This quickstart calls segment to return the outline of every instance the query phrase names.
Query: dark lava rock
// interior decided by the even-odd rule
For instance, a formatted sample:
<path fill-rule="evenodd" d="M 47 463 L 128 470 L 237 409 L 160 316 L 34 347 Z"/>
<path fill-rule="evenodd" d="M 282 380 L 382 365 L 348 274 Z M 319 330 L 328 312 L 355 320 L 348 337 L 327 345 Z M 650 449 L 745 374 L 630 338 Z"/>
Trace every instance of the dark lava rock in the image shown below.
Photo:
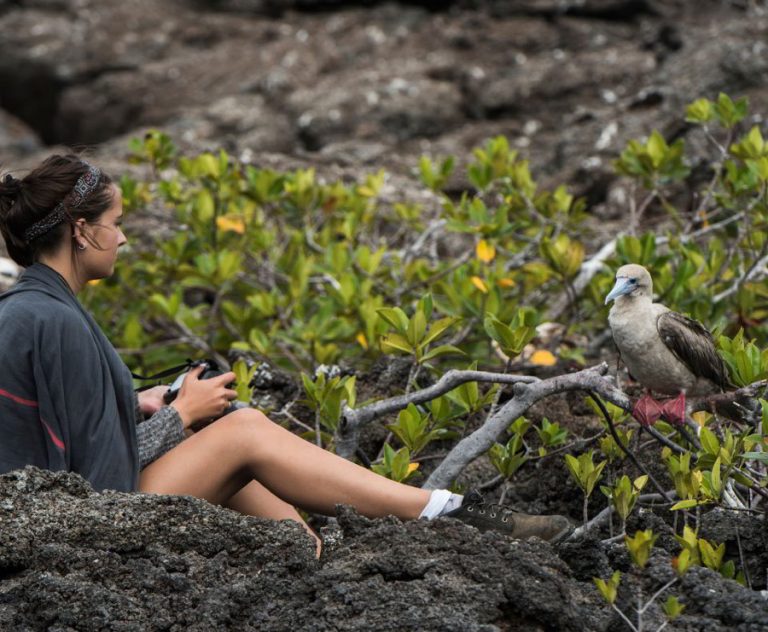
<path fill-rule="evenodd" d="M 623 629 L 621 619 L 603 603 L 591 581 L 592 574 L 607 576 L 618 564 L 623 572 L 619 604 L 630 613 L 638 589 L 648 596 L 673 577 L 669 556 L 662 550 L 655 550 L 645 574 L 629 568 L 623 546 L 585 539 L 555 547 L 535 539 L 524 542 L 477 530 L 452 520 L 402 522 L 394 518 L 370 520 L 340 506 L 333 546 L 328 547 L 319 561 L 314 558 L 312 544 L 298 524 L 245 517 L 194 498 L 118 493 L 96 494 L 78 475 L 27 469 L 0 477 L 0 629 L 5 630 L 252 630 L 349 630 L 372 629 L 446 630 L 606 631 Z M 687 606 L 683 616 L 665 629 L 674 630 L 768 630 L 768 603 L 761 595 L 706 569 L 695 568 L 669 590 Z M 659 604 L 652 605 L 645 619 L 656 627 L 664 620 Z"/>
<path fill-rule="evenodd" d="M 184 628 L 206 630 L 271 620 L 275 615 L 277 597 L 287 610 L 307 600 L 308 586 L 299 579 L 317 566 L 310 540 L 295 522 L 278 523 L 246 517 L 193 498 L 117 493 L 97 494 L 75 474 L 49 473 L 29 468 L 0 478 L 0 630 L 56 629 L 95 630 L 99 629 L 152 630 Z"/>
<path fill-rule="evenodd" d="M 343 539 L 319 562 L 314 559 L 311 543 L 298 525 L 245 517 L 193 498 L 117 493 L 96 494 L 75 474 L 51 473 L 29 468 L 0 477 L 0 629 L 154 630 L 181 629 L 357 630 L 362 629 L 479 630 L 517 629 L 517 623 L 545 630 L 565 630 L 602 629 L 605 616 L 590 585 L 576 582 L 550 545 L 540 542 L 519 542 L 494 534 L 482 534 L 453 520 L 401 522 L 395 518 L 368 520 L 345 508 L 338 518 Z"/>

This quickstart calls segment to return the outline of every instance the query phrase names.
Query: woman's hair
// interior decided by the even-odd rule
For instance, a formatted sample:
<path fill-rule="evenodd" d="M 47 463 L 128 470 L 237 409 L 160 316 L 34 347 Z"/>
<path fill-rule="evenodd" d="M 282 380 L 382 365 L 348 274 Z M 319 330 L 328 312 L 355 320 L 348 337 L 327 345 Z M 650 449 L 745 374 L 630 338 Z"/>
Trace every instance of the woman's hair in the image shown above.
<path fill-rule="evenodd" d="M 26 267 L 38 260 L 41 255 L 53 253 L 61 246 L 63 240 L 70 238 L 72 226 L 80 217 L 93 224 L 112 205 L 113 195 L 110 185 L 112 181 L 108 175 L 92 167 L 77 156 L 71 155 L 52 155 L 21 179 L 17 179 L 9 174 L 0 177 L 0 229 L 10 256 L 17 264 Z M 61 212 L 61 220 L 56 222 L 55 215 Z"/>

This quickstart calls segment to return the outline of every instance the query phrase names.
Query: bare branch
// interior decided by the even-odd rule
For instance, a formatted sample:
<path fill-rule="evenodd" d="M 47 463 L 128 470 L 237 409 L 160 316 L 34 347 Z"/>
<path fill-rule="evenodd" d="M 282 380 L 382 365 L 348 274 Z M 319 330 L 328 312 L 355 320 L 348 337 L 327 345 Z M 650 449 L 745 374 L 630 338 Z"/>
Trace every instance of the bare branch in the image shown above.
<path fill-rule="evenodd" d="M 597 273 L 601 271 L 606 260 L 614 254 L 617 240 L 621 237 L 621 234 L 606 244 L 591 258 L 582 264 L 579 272 L 572 284 L 573 288 L 574 297 L 570 296 L 568 292 L 563 292 L 553 303 L 548 316 L 550 320 L 557 320 L 571 304 L 574 298 L 578 297 Z"/>
<path fill-rule="evenodd" d="M 591 390 L 597 392 L 600 396 L 625 409 L 630 409 L 630 399 L 604 376 L 608 368 L 606 362 L 602 364 L 574 373 L 528 383 L 518 383 L 513 387 L 514 397 L 503 406 L 477 430 L 460 441 L 449 453 L 446 458 L 433 472 L 423 486 L 428 489 L 443 488 L 447 487 L 469 463 L 486 452 L 491 447 L 498 436 L 516 419 L 523 414 L 535 403 L 549 396 L 559 393 L 578 390 Z"/>
<path fill-rule="evenodd" d="M 568 537 L 569 541 L 578 539 L 606 524 L 609 520 L 611 514 L 614 509 L 611 503 L 588 522 L 577 528 Z M 638 497 L 638 502 L 645 502 L 663 500 L 663 495 L 655 493 L 643 494 Z M 666 492 L 668 496 L 672 496 L 676 493 L 674 491 Z"/>
<path fill-rule="evenodd" d="M 448 221 L 444 219 L 437 219 L 431 221 L 423 232 L 414 242 L 401 252 L 401 256 L 404 262 L 408 262 L 413 257 L 417 255 L 423 247 L 426 241 L 442 228 Z"/>
<path fill-rule="evenodd" d="M 618 434 L 614 423 L 602 401 L 597 398 L 594 394 L 590 392 L 590 397 L 597 405 L 601 411 L 611 434 L 616 444 L 632 462 L 638 470 L 645 474 L 652 483 L 665 498 L 670 503 L 671 499 L 666 493 L 664 489 L 648 469 L 643 466 L 634 454 L 622 441 Z"/>
<path fill-rule="evenodd" d="M 481 371 L 471 371 L 449 370 L 433 385 L 415 392 L 390 398 L 356 409 L 345 407 L 337 435 L 337 453 L 347 458 L 353 454 L 357 446 L 357 435 L 361 427 L 381 417 L 404 409 L 411 403 L 417 405 L 433 400 L 467 382 L 480 382 L 514 384 L 540 382 L 539 378 L 531 376 L 523 376 Z"/>
<path fill-rule="evenodd" d="M 574 530 L 568 538 L 568 540 L 577 540 L 594 530 L 607 524 L 613 510 L 613 506 L 609 504 L 590 520 Z"/>
<path fill-rule="evenodd" d="M 761 380 L 735 390 L 713 395 L 697 397 L 688 399 L 688 408 L 691 412 L 702 411 L 706 411 L 716 413 L 723 408 L 725 404 L 730 404 L 743 411 L 742 421 L 747 421 L 754 424 L 759 420 L 759 412 L 750 410 L 741 403 L 747 400 L 764 396 L 766 388 L 768 388 L 768 380 Z M 755 416 L 754 420 L 751 416 Z"/>
<path fill-rule="evenodd" d="M 712 300 L 715 304 L 739 291 L 744 284 L 749 281 L 763 279 L 768 273 L 766 267 L 768 264 L 768 257 L 765 253 L 768 248 L 768 242 L 766 242 L 761 250 L 759 259 L 755 260 L 752 264 L 737 282 L 732 284 L 728 289 L 716 295 Z"/>
<path fill-rule="evenodd" d="M 415 392 L 390 398 L 356 409 L 345 406 L 336 436 L 336 453 L 349 459 L 357 452 L 359 432 L 362 427 L 386 415 L 402 410 L 412 403 L 416 405 L 428 402 L 468 382 L 479 382 L 512 384 L 514 396 L 486 420 L 480 428 L 457 443 L 422 486 L 427 489 L 447 488 L 468 464 L 486 452 L 505 429 L 538 401 L 555 394 L 571 391 L 591 391 L 607 401 L 627 411 L 632 409 L 630 398 L 607 377 L 608 364 L 603 363 L 578 372 L 554 377 L 543 380 L 535 377 L 491 372 L 450 370 L 433 385 Z M 761 381 L 733 392 L 689 400 L 692 410 L 709 410 L 714 401 L 732 401 L 741 396 L 754 396 L 767 386 L 768 381 Z M 674 444 L 677 451 L 685 449 Z"/>

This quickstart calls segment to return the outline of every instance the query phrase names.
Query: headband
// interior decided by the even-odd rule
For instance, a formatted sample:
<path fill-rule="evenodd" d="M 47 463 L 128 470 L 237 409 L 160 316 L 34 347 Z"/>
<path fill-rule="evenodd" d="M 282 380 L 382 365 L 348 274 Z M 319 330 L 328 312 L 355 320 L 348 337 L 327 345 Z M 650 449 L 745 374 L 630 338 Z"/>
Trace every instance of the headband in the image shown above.
<path fill-rule="evenodd" d="M 31 242 L 65 221 L 69 216 L 67 208 L 78 208 L 98 186 L 102 175 L 100 170 L 83 161 L 88 168 L 86 172 L 78 179 L 70 193 L 44 218 L 36 222 L 25 231 L 24 238 L 27 243 Z"/>

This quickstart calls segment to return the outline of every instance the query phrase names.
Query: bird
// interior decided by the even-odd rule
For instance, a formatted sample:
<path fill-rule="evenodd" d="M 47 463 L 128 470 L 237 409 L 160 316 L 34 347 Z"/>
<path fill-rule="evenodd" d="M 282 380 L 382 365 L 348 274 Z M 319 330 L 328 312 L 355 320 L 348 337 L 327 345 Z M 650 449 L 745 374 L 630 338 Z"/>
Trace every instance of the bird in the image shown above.
<path fill-rule="evenodd" d="M 642 426 L 650 426 L 662 417 L 673 424 L 684 425 L 686 417 L 686 396 L 702 396 L 723 392 L 733 388 L 725 363 L 718 353 L 713 336 L 707 328 L 698 321 L 673 311 L 662 304 L 653 302 L 652 277 L 646 268 L 637 264 L 627 264 L 617 270 L 615 284 L 605 299 L 605 305 L 613 301 L 608 318 L 614 341 L 630 375 L 647 390 L 633 408 L 632 414 Z M 651 391 L 674 397 L 660 404 L 650 395 Z"/>

